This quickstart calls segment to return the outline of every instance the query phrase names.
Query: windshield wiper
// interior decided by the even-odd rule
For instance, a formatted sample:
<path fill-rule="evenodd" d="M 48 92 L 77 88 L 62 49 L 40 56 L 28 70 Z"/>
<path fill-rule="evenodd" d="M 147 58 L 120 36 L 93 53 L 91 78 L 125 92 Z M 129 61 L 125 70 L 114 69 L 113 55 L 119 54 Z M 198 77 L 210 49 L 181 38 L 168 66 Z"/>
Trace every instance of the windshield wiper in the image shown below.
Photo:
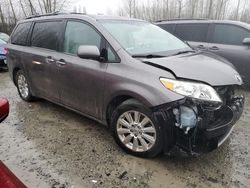
<path fill-rule="evenodd" d="M 180 51 L 170 56 L 181 55 L 179 54 L 191 53 L 189 52 L 195 53 L 197 51 L 193 50 L 188 50 L 184 51 Z"/>
<path fill-rule="evenodd" d="M 155 58 L 161 58 L 166 57 L 166 56 L 155 54 L 147 54 L 145 55 L 141 54 L 137 54 L 139 55 L 134 55 L 131 57 L 136 58 L 148 58 L 146 59 Z"/>

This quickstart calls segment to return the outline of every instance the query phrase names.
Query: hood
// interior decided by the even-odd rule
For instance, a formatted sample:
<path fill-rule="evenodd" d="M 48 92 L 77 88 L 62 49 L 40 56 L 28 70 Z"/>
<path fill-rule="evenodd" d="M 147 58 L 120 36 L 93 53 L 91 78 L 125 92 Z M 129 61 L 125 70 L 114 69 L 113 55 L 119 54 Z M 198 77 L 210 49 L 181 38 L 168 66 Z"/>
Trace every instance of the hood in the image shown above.
<path fill-rule="evenodd" d="M 178 78 L 180 78 L 201 81 L 207 83 L 213 86 L 232 85 L 241 85 L 242 81 L 238 73 L 231 64 L 223 60 L 223 58 L 219 58 L 210 54 L 202 53 L 190 53 L 183 55 L 171 56 L 163 58 L 142 59 L 142 61 L 156 67 L 168 70 L 174 74 Z"/>

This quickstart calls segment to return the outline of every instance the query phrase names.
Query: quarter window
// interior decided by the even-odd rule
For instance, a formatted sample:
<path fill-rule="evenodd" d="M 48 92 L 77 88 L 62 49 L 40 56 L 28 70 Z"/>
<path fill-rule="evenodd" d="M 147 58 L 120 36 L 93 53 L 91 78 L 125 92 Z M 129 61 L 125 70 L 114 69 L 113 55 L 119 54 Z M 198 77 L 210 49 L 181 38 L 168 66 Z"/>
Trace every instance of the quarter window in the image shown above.
<path fill-rule="evenodd" d="M 32 36 L 31 41 L 31 46 L 39 47 L 53 50 L 57 50 L 58 49 L 60 34 L 61 29 L 62 31 L 62 22 L 59 22 L 52 21 L 48 22 L 40 22 L 36 23 L 34 27 Z"/>
<path fill-rule="evenodd" d="M 207 36 L 209 24 L 177 24 L 176 26 L 176 30 L 175 35 L 183 40 L 187 41 L 202 42 L 206 42 L 207 40 Z"/>
<path fill-rule="evenodd" d="M 107 57 L 107 61 L 111 63 L 116 63 L 120 61 L 119 57 L 117 55 L 114 51 L 112 47 L 111 47 L 108 43 L 106 48 L 107 50 L 106 49 Z"/>
<path fill-rule="evenodd" d="M 249 38 L 250 36 L 250 32 L 247 30 L 238 26 L 222 24 L 216 24 L 215 27 L 213 38 L 213 43 L 223 44 L 236 45 L 242 45 L 244 38 Z"/>
<path fill-rule="evenodd" d="M 13 44 L 25 46 L 27 41 L 28 34 L 32 23 L 30 22 L 25 22 L 27 23 L 22 23 L 18 25 L 11 37 L 11 43 Z"/>
<path fill-rule="evenodd" d="M 69 21 L 66 28 L 64 42 L 64 52 L 71 54 L 77 54 L 77 51 L 80 45 L 92 45 L 97 46 L 100 50 L 101 42 L 101 37 L 92 27 L 87 24 L 80 22 L 73 21 Z"/>

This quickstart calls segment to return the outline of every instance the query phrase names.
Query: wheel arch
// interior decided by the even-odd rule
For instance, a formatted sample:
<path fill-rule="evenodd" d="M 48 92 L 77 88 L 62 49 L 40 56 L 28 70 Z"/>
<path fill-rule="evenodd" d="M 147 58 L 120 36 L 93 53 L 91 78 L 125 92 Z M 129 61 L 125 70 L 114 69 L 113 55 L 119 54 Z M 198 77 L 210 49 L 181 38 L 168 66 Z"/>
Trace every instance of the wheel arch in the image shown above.
<path fill-rule="evenodd" d="M 123 92 L 125 93 L 120 93 L 110 98 L 110 99 L 105 108 L 105 113 L 106 123 L 109 127 L 110 123 L 111 116 L 114 110 L 121 104 L 125 101 L 131 99 L 133 99 L 146 106 L 147 107 L 151 107 L 151 103 L 148 100 L 141 96 L 135 93 L 127 92 Z"/>

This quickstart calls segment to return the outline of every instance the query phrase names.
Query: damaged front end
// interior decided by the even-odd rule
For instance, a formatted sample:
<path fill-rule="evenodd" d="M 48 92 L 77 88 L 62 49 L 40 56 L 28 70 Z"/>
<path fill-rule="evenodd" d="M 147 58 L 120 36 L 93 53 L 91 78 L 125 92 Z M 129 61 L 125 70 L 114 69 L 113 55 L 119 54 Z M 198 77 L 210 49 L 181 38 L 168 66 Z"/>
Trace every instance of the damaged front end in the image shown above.
<path fill-rule="evenodd" d="M 234 86 L 214 87 L 222 100 L 222 104 L 217 104 L 194 99 L 187 97 L 182 100 L 173 102 L 173 103 L 160 106 L 154 109 L 154 113 L 157 120 L 162 125 L 168 125 L 163 127 L 164 136 L 167 140 L 165 140 L 165 152 L 169 152 L 173 148 L 178 148 L 187 153 L 193 155 L 195 155 L 208 152 L 213 150 L 220 146 L 228 137 L 232 131 L 236 122 L 240 117 L 242 113 L 244 105 L 244 99 L 243 95 L 235 94 L 235 90 Z M 173 139 L 169 143 L 169 137 Z"/>

